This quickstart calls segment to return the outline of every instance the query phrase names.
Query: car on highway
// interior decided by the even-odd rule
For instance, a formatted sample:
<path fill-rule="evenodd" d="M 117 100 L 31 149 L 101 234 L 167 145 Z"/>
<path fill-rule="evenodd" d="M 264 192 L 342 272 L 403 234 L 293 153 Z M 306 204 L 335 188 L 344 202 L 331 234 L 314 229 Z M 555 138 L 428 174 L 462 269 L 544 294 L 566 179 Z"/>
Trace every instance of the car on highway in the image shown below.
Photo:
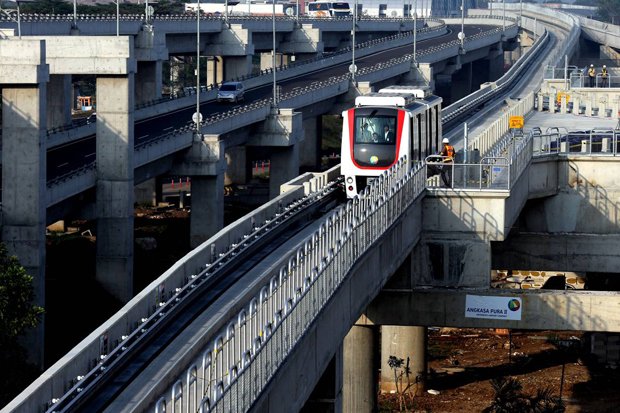
<path fill-rule="evenodd" d="M 218 88 L 217 99 L 218 102 L 225 102 L 236 103 L 244 100 L 244 86 L 242 82 L 225 82 Z"/>

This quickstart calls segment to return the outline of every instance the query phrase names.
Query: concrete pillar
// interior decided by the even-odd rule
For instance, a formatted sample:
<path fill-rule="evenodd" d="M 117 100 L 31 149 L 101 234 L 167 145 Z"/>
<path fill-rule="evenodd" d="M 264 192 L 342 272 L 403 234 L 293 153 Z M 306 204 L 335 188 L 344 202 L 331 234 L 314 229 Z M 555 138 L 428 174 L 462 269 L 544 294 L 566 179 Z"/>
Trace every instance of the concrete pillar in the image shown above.
<path fill-rule="evenodd" d="M 407 386 L 407 382 L 411 384 L 410 390 L 412 394 L 421 394 L 424 390 L 425 377 L 427 369 L 426 347 L 427 327 L 395 326 L 384 326 L 381 326 L 381 382 L 380 387 L 382 392 L 392 392 L 396 390 L 395 384 L 394 369 L 390 368 L 388 362 L 390 355 L 404 360 L 403 369 L 407 364 L 407 358 L 410 358 L 409 367 L 411 371 L 409 378 L 403 376 L 403 384 L 402 391 Z M 420 384 L 415 384 L 417 379 Z"/>
<path fill-rule="evenodd" d="M 321 154 L 322 120 L 321 116 L 317 116 L 303 119 L 304 140 L 300 142 L 299 157 L 300 155 L 300 165 L 301 167 L 316 171 L 320 170 L 321 162 Z"/>
<path fill-rule="evenodd" d="M 374 364 L 374 355 L 375 351 L 374 334 L 373 326 L 359 325 L 352 326 L 343 343 L 344 350 L 343 375 L 343 412 L 372 413 L 377 404 L 376 395 L 376 371 Z"/>
<path fill-rule="evenodd" d="M 229 80 L 239 78 L 243 76 L 246 76 L 252 73 L 252 56 L 228 56 L 224 58 L 224 79 Z"/>
<path fill-rule="evenodd" d="M 456 101 L 467 95 L 471 93 L 472 81 L 472 65 L 473 64 L 469 63 L 462 66 L 460 70 L 454 73 L 450 82 L 451 96 L 452 101 Z"/>
<path fill-rule="evenodd" d="M 225 185 L 238 184 L 244 184 L 248 181 L 250 170 L 248 167 L 247 156 L 247 148 L 244 146 L 236 146 L 227 149 L 225 154 L 226 158 L 226 164 Z"/>
<path fill-rule="evenodd" d="M 152 178 L 148 180 L 135 186 L 134 191 L 134 198 L 136 204 L 152 206 L 157 206 L 157 178 Z"/>
<path fill-rule="evenodd" d="M 174 56 L 171 56 L 169 61 L 170 69 L 170 92 L 171 96 L 175 96 L 181 91 L 183 86 L 182 81 L 182 75 L 185 62 L 183 58 Z"/>
<path fill-rule="evenodd" d="M 192 203 L 192 210 L 190 220 L 190 246 L 193 248 L 199 245 L 213 235 L 223 227 L 224 202 L 224 176 L 226 165 L 224 141 L 220 140 L 220 135 L 201 135 L 195 134 L 192 146 L 181 162 L 173 167 L 171 174 L 191 177 Z"/>
<path fill-rule="evenodd" d="M 139 61 L 137 64 L 138 68 L 135 82 L 136 104 L 138 105 L 149 102 L 161 98 L 162 94 L 162 61 Z"/>
<path fill-rule="evenodd" d="M 413 251 L 412 268 L 413 273 L 412 284 L 418 286 L 484 288 L 489 288 L 491 265 L 491 248 L 490 241 L 466 237 L 462 239 L 455 237 L 449 239 L 428 237 L 421 241 Z"/>
<path fill-rule="evenodd" d="M 299 175 L 299 163 L 298 144 L 285 147 L 274 147 L 270 161 L 269 194 L 271 200 L 279 195 L 280 195 L 280 186 L 295 177 Z"/>
<path fill-rule="evenodd" d="M 406 83 L 424 86 L 429 86 L 430 90 L 434 92 L 435 89 L 434 72 L 432 65 L 428 63 L 412 63 L 411 71 L 403 77 L 403 82 Z"/>
<path fill-rule="evenodd" d="M 133 215 L 134 191 L 134 73 L 124 76 L 98 76 L 97 81 L 97 135 L 96 142 L 97 164 L 96 212 L 97 218 L 97 242 L 96 277 L 106 290 L 121 301 L 126 302 L 133 297 L 133 241 L 134 219 Z"/>
<path fill-rule="evenodd" d="M 72 106 L 72 92 L 71 75 L 51 75 L 47 88 L 47 129 L 51 129 L 60 126 L 72 124 L 71 110 Z"/>
<path fill-rule="evenodd" d="M 211 84 L 215 85 L 220 83 L 225 80 L 224 75 L 224 69 L 223 58 L 215 56 L 216 57 L 207 57 L 207 74 L 206 83 L 207 85 Z"/>
<path fill-rule="evenodd" d="M 192 176 L 192 186 L 191 190 L 192 206 L 190 221 L 190 245 L 193 249 L 198 246 L 223 228 L 224 220 L 224 174 L 212 176 Z"/>
<path fill-rule="evenodd" d="M 273 111 L 248 142 L 249 146 L 267 146 L 272 147 L 271 152 L 270 181 L 270 198 L 274 198 L 280 194 L 280 185 L 297 176 L 299 172 L 299 162 L 298 145 L 303 139 L 302 114 L 291 109 L 274 109 Z"/>
<path fill-rule="evenodd" d="M 14 40 L 0 42 L 0 64 L 4 67 L 0 71 L 0 84 L 2 94 L 2 239 L 11 255 L 16 255 L 27 273 L 33 277 L 34 305 L 45 306 L 45 263 L 46 185 L 46 124 L 47 83 L 49 79 L 49 69 L 45 61 L 45 43 L 41 40 Z M 24 340 L 29 353 L 29 361 L 42 368 L 44 364 L 44 322 L 42 318 L 37 327 L 28 332 Z"/>
<path fill-rule="evenodd" d="M 343 409 L 342 389 L 343 391 L 343 346 L 341 345 L 337 350 L 313 390 L 310 396 L 301 410 L 302 412 L 323 413 L 342 413 L 347 411 Z"/>

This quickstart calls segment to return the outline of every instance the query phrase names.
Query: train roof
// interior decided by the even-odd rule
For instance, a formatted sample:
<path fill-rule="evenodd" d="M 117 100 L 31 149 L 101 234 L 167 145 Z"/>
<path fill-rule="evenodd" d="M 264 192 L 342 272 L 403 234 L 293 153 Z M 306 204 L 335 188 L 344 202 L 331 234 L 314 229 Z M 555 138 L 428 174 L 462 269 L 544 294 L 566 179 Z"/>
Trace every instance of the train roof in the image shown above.
<path fill-rule="evenodd" d="M 393 106 L 405 108 L 411 110 L 419 106 L 433 105 L 441 102 L 443 100 L 439 97 L 434 95 L 428 95 L 421 98 L 412 93 L 391 93 L 382 92 L 378 93 L 372 93 L 365 95 L 356 97 L 355 104 L 356 107 L 373 106 Z"/>

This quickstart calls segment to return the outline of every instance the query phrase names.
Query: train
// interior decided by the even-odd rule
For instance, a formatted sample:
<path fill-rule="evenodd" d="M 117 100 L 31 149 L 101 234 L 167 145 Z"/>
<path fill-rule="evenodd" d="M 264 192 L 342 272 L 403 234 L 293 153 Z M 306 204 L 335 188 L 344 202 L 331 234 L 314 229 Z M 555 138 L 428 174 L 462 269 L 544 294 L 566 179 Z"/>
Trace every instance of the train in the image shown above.
<path fill-rule="evenodd" d="M 342 112 L 343 121 L 341 147 L 341 173 L 344 177 L 344 182 L 347 198 L 353 198 L 364 189 L 369 181 L 380 175 L 391 167 L 402 157 L 406 155 L 411 166 L 423 161 L 427 156 L 439 153 L 442 132 L 441 119 L 441 110 L 442 98 L 432 94 L 427 87 L 413 86 L 391 86 L 372 93 L 356 97 L 355 106 Z"/>

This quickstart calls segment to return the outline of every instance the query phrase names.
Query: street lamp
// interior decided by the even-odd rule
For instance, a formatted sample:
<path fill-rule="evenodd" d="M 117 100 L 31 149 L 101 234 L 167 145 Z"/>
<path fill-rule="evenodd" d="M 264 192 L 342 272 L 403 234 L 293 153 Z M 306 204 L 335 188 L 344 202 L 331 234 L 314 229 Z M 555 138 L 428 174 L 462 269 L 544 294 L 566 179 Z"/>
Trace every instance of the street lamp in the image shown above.
<path fill-rule="evenodd" d="M 464 28 L 464 0 L 462 0 L 461 3 L 461 31 L 459 34 L 459 38 L 461 42 L 461 48 L 464 48 L 464 41 L 465 37 Z"/>
<path fill-rule="evenodd" d="M 202 120 L 202 116 L 200 112 L 200 17 L 201 11 L 200 4 L 200 0 L 197 0 L 197 7 L 196 11 L 197 19 L 196 18 L 197 25 L 197 30 L 196 35 L 197 39 L 196 48 L 197 46 L 196 75 L 196 111 L 192 119 L 196 125 L 196 136 L 200 138 L 200 125 Z"/>
<path fill-rule="evenodd" d="M 355 54 L 356 38 L 357 16 L 357 0 L 354 0 L 354 4 L 352 30 L 351 35 L 352 33 L 352 63 L 349 69 L 351 74 L 351 78 L 354 85 L 356 81 L 356 76 L 357 68 L 355 64 Z"/>
<path fill-rule="evenodd" d="M 414 4 L 413 23 L 414 23 L 413 28 L 413 62 L 416 63 L 417 61 L 417 0 L 414 0 Z"/>
<path fill-rule="evenodd" d="M 73 29 L 76 29 L 77 27 L 77 0 L 74 0 L 73 3 Z"/>
<path fill-rule="evenodd" d="M 272 0 L 272 61 L 273 83 L 273 106 L 276 110 L 278 106 L 277 94 L 276 77 L 276 27 L 275 23 L 276 1 Z"/>
<path fill-rule="evenodd" d="M 506 16 L 505 15 L 506 11 L 505 4 L 505 0 L 502 0 L 503 9 L 502 26 L 502 31 L 505 31 L 505 25 L 506 19 L 505 21 Z"/>

